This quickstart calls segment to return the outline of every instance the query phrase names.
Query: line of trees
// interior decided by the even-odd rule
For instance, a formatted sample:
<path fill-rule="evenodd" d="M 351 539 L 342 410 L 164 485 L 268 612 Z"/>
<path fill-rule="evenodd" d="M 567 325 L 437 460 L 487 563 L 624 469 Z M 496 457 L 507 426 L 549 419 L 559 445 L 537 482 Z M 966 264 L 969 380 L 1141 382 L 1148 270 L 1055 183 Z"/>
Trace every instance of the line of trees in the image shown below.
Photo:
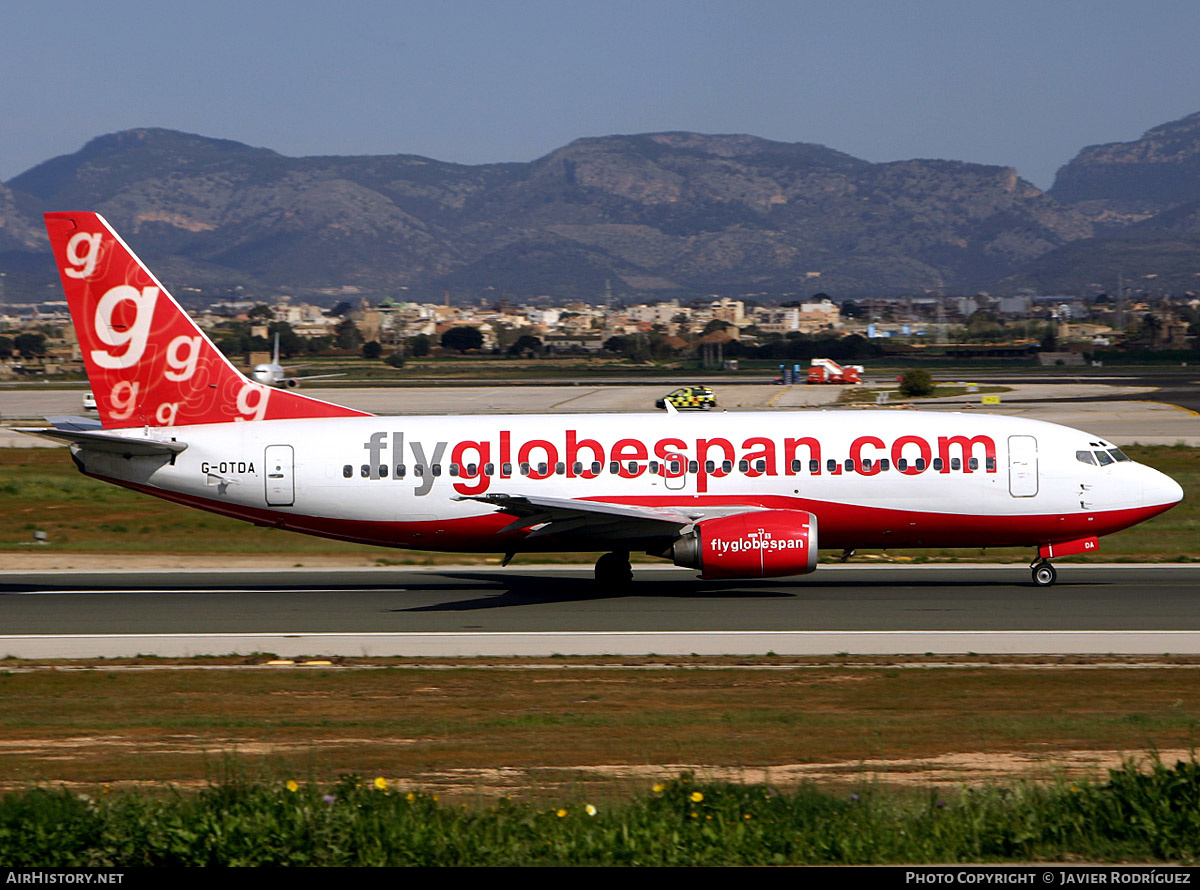
<path fill-rule="evenodd" d="M 46 351 L 47 334 L 40 332 L 22 332 L 14 337 L 0 336 L 0 358 L 10 358 L 17 356 L 24 358 L 31 358 L 44 355 Z"/>

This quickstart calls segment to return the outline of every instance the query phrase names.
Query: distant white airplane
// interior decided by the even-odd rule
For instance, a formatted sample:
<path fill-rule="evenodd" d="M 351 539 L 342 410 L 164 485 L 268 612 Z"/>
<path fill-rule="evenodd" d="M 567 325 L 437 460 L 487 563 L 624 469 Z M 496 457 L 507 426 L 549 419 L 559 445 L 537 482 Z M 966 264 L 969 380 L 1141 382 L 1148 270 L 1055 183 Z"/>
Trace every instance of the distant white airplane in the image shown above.
<path fill-rule="evenodd" d="M 631 580 L 630 551 L 639 550 L 700 570 L 702 578 L 756 578 L 802 574 L 816 569 L 818 545 L 848 554 L 857 548 L 1028 546 L 1034 549 L 1033 583 L 1048 587 L 1057 577 L 1050 558 L 1097 549 L 1099 537 L 1142 522 L 1181 501 L 1182 488 L 1166 475 L 1128 459 L 1118 448 L 1088 433 L 1027 419 L 937 412 L 859 411 L 665 414 L 378 417 L 247 379 L 227 361 L 100 215 L 81 212 L 46 214 L 46 223 L 102 423 L 75 418 L 29 432 L 68 442 L 82 473 L 149 494 L 265 526 L 384 546 L 453 551 L 517 552 L 607 550 L 596 564 L 597 582 L 617 587 Z"/>
<path fill-rule="evenodd" d="M 313 375 L 301 377 L 288 376 L 286 370 L 280 363 L 280 335 L 276 331 L 274 343 L 273 359 L 270 363 L 256 365 L 251 372 L 251 378 L 256 382 L 272 386 L 294 388 L 298 386 L 300 381 L 306 380 L 323 379 L 345 376 L 343 373 L 319 375 Z"/>

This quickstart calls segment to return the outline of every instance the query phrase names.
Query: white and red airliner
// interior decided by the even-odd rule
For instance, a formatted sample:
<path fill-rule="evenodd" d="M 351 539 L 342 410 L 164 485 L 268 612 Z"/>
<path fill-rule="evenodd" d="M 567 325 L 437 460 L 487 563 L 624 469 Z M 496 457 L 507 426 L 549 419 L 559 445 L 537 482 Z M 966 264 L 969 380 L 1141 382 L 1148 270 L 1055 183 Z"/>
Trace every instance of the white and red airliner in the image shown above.
<path fill-rule="evenodd" d="M 639 550 L 700 570 L 702 578 L 755 578 L 808 573 L 817 567 L 817 546 L 850 552 L 857 548 L 1028 546 L 1036 549 L 1032 581 L 1045 587 L 1056 580 L 1050 557 L 1095 550 L 1098 538 L 1162 513 L 1183 498 L 1180 485 L 1091 434 L 1044 422 L 974 414 L 827 411 L 680 415 L 373 416 L 247 379 L 221 354 L 101 216 L 91 212 L 46 213 L 46 223 L 101 420 L 60 419 L 30 432 L 68 442 L 79 470 L 90 476 L 180 503 L 271 527 L 383 546 L 449 551 L 518 552 L 604 550 L 595 574 L 602 584 L 617 585 L 630 580 L 629 552 Z"/>

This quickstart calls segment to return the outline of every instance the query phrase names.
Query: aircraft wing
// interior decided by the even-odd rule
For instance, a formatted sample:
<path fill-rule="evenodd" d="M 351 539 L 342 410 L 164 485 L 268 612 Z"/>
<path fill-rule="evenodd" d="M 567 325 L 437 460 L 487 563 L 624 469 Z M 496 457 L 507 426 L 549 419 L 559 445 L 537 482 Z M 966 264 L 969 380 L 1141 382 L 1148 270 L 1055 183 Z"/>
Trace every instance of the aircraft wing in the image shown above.
<path fill-rule="evenodd" d="M 760 508 L 748 506 L 732 506 L 695 512 L 673 507 L 658 508 L 596 501 L 501 493 L 458 496 L 455 500 L 473 500 L 496 506 L 498 511 L 513 516 L 514 520 L 499 532 L 503 533 L 532 527 L 529 538 L 551 535 L 560 536 L 574 536 L 595 541 L 605 541 L 654 538 L 674 538 L 694 522 L 713 516 L 752 511 Z"/>
<path fill-rule="evenodd" d="M 326 379 L 346 376 L 346 373 L 341 373 L 317 375 L 299 376 L 291 376 L 289 375 L 287 379 L 298 381 L 322 379 Z"/>

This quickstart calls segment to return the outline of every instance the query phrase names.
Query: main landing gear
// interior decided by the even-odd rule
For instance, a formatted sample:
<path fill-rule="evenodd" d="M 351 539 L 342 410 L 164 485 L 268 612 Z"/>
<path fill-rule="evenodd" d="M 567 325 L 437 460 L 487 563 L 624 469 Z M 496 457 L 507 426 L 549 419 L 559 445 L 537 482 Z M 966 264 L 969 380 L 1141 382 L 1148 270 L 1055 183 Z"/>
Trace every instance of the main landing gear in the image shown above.
<path fill-rule="evenodd" d="M 628 551 L 618 551 L 604 554 L 598 560 L 595 566 L 595 580 L 598 585 L 610 588 L 619 588 L 628 587 L 632 582 L 632 573 Z"/>
<path fill-rule="evenodd" d="M 1033 583 L 1037 586 L 1042 587 L 1048 587 L 1053 585 L 1056 580 L 1056 571 L 1050 563 L 1043 559 L 1039 558 L 1030 565 Z"/>

